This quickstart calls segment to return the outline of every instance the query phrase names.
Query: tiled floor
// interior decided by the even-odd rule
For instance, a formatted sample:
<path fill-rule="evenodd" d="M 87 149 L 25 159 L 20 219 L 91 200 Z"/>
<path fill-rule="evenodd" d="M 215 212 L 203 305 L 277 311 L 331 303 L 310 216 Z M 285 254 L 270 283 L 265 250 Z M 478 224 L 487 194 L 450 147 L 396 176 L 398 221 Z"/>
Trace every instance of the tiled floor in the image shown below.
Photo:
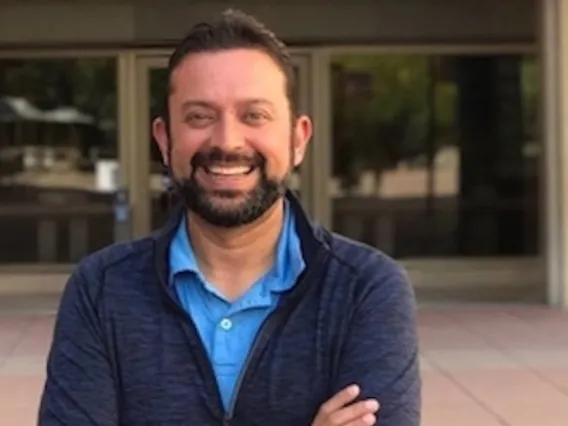
<path fill-rule="evenodd" d="M 421 308 L 420 327 L 424 387 L 423 426 L 568 426 L 568 314 L 539 307 L 481 307 L 460 306 Z M 12 313 L 0 316 L 0 424 L 8 426 L 35 426 L 37 407 L 43 380 L 45 357 L 51 336 L 53 316 L 16 315 Z"/>

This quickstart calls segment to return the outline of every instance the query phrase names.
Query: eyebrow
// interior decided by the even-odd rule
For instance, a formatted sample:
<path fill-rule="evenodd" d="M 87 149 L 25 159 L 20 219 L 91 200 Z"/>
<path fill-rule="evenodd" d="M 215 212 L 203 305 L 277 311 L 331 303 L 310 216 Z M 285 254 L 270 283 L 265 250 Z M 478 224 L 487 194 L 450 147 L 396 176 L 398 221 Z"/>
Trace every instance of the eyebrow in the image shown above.
<path fill-rule="evenodd" d="M 200 100 L 187 100 L 182 103 L 182 110 L 186 110 L 192 107 L 200 107 L 211 108 L 215 106 L 212 103 Z"/>
<path fill-rule="evenodd" d="M 216 104 L 212 102 L 204 100 L 199 100 L 187 100 L 182 103 L 182 110 L 186 110 L 193 107 L 213 108 L 217 108 Z M 256 105 L 256 104 L 269 106 L 269 107 L 273 108 L 274 104 L 270 101 L 266 99 L 260 98 L 253 98 L 249 99 L 245 99 L 237 102 L 238 104 L 245 105 Z"/>

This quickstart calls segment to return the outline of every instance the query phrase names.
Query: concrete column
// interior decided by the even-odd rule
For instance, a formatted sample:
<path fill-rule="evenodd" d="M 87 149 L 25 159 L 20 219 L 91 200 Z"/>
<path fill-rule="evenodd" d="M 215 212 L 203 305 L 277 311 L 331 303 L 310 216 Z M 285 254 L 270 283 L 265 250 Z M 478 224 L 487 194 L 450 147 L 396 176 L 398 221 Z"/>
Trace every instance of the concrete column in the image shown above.
<path fill-rule="evenodd" d="M 543 243 L 547 275 L 547 298 L 549 305 L 568 310 L 568 0 L 540 0 L 540 22 L 539 29 L 540 41 L 543 112 L 542 118 L 544 146 L 543 165 L 543 191 L 544 209 L 543 219 L 544 239 Z"/>

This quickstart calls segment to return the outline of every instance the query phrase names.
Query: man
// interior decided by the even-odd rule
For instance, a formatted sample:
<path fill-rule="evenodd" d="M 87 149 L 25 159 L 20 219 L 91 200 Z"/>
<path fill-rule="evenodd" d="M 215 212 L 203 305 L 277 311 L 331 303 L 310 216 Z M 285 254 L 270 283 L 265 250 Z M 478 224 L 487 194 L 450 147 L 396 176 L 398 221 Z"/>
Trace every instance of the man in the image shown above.
<path fill-rule="evenodd" d="M 169 62 L 169 88 L 163 116 L 153 122 L 153 132 L 182 202 L 162 231 L 147 238 L 107 248 L 84 259 L 70 278 L 61 302 L 48 361 L 47 378 L 39 415 L 39 426 L 141 426 L 220 425 L 251 426 L 342 425 L 419 426 L 420 386 L 414 300 L 410 284 L 398 265 L 376 250 L 332 234 L 310 223 L 294 195 L 285 189 L 291 170 L 302 162 L 313 127 L 308 117 L 297 112 L 293 66 L 286 48 L 272 33 L 246 14 L 229 11 L 213 22 L 197 25 L 176 48 Z"/>

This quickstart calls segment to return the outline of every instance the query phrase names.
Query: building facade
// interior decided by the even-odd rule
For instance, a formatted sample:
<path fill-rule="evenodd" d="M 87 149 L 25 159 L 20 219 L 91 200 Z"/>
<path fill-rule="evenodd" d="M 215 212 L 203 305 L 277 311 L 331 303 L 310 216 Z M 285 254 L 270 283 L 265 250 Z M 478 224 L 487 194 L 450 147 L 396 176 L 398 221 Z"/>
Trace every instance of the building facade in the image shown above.
<path fill-rule="evenodd" d="M 231 5 L 256 15 L 290 45 L 296 66 L 300 107 L 315 119 L 314 139 L 305 163 L 291 181 L 314 219 L 334 230 L 384 250 L 407 266 L 419 296 L 426 300 L 450 298 L 492 301 L 525 301 L 568 307 L 568 171 L 568 0 L 404 0 L 335 0 L 279 1 L 129 0 L 6 0 L 0 3 L 0 258 L 0 293 L 34 294 L 61 291 L 67 274 L 82 256 L 126 236 L 139 237 L 159 226 L 165 214 L 163 171 L 150 134 L 150 120 L 158 113 L 165 86 L 165 66 L 173 45 L 195 23 Z M 116 209 L 117 189 L 128 196 L 127 222 L 122 223 L 124 209 Z"/>

